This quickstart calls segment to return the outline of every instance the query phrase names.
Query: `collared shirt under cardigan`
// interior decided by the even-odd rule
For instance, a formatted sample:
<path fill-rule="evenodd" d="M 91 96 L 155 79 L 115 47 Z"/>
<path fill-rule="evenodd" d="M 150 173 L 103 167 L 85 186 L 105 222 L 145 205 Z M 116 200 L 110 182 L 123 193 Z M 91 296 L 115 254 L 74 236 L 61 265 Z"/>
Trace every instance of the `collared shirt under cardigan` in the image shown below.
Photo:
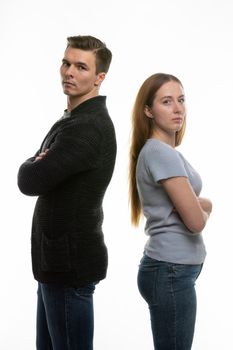
<path fill-rule="evenodd" d="M 29 159 L 21 165 L 18 174 L 18 186 L 25 195 L 38 196 L 33 217 L 31 242 L 32 246 L 32 265 L 35 279 L 43 283 L 57 283 L 63 285 L 78 287 L 91 282 L 95 282 L 105 278 L 107 269 L 107 251 L 102 230 L 103 214 L 102 203 L 104 195 L 113 173 L 116 154 L 116 141 L 114 127 L 107 110 L 105 96 L 98 96 L 87 100 L 71 111 L 70 117 L 61 119 L 54 124 L 42 143 L 41 147 L 34 157 Z M 46 149 L 50 149 L 44 159 L 35 161 L 35 157 Z"/>

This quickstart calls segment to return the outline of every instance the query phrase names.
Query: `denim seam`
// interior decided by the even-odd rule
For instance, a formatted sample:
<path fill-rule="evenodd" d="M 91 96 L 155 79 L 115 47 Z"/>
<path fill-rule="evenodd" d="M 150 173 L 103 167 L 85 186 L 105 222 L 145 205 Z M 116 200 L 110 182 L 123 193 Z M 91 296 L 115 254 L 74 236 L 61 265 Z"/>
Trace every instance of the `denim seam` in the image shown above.
<path fill-rule="evenodd" d="M 171 268 L 171 279 L 170 277 L 171 283 L 171 291 L 173 307 L 174 321 L 174 327 L 173 331 L 174 335 L 174 350 L 177 350 L 177 334 L 176 336 L 177 330 L 177 314 L 175 298 L 174 285 L 174 272 L 172 266 Z"/>
<path fill-rule="evenodd" d="M 153 294 L 152 292 L 153 300 L 152 298 L 153 302 L 151 305 L 156 305 L 157 303 L 157 285 L 158 271 L 157 274 L 155 270 L 153 273 Z"/>
<path fill-rule="evenodd" d="M 69 312 L 69 304 L 70 306 L 69 299 L 70 297 L 68 292 L 66 288 L 65 290 L 65 317 L 66 331 L 67 347 L 68 350 L 70 349 L 70 337 L 69 326 L 70 326 L 69 319 L 70 321 Z"/>

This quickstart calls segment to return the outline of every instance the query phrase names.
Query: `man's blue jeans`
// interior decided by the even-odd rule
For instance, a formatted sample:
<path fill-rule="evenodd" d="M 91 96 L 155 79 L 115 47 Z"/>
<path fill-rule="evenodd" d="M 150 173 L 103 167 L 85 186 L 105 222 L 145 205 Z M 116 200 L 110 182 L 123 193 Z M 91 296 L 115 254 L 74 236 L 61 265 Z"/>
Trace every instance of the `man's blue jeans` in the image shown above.
<path fill-rule="evenodd" d="M 196 315 L 196 301 L 195 282 L 201 271 L 203 265 L 186 265 L 163 262 L 152 259 L 144 255 L 139 266 L 138 279 L 138 287 L 141 294 L 148 304 L 150 312 L 152 332 L 155 350 L 190 350 L 192 346 Z"/>
<path fill-rule="evenodd" d="M 37 335 L 36 342 L 37 350 L 93 350 L 93 344 L 94 322 L 93 301 L 93 295 L 95 288 L 95 284 L 92 283 L 80 288 L 71 288 L 59 286 L 52 284 L 45 284 L 39 283 L 38 286 L 37 323 Z"/>

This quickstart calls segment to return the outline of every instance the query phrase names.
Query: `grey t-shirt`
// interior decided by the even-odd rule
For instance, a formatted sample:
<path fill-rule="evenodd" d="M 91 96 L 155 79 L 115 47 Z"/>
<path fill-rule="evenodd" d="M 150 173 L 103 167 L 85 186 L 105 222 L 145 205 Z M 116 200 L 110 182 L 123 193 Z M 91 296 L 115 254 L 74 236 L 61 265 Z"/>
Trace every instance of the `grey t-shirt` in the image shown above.
<path fill-rule="evenodd" d="M 163 187 L 159 182 L 160 180 L 179 176 L 187 177 L 196 195 L 200 194 L 202 184 L 200 176 L 180 153 L 169 145 L 156 139 L 148 139 L 141 151 L 138 159 L 136 176 L 138 189 L 144 215 L 146 218 L 145 232 L 149 237 L 145 247 L 145 252 L 148 256 L 157 260 L 181 264 L 199 264 L 203 263 L 206 255 L 205 247 L 201 233 L 195 234 L 188 230 L 177 213 L 173 210 L 174 206 Z"/>
<path fill-rule="evenodd" d="M 64 114 L 63 115 L 60 119 L 60 120 L 68 118 L 71 116 L 71 112 L 66 109 L 65 111 L 64 109 Z"/>

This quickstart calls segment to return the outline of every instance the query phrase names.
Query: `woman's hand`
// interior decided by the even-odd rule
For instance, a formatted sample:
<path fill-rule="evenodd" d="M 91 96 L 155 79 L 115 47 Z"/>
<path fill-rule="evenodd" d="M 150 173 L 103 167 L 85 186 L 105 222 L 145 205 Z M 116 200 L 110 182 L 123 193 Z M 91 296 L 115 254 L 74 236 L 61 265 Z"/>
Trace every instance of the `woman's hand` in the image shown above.
<path fill-rule="evenodd" d="M 212 210 L 212 203 L 209 199 L 201 197 L 198 197 L 198 200 L 203 210 L 204 211 L 209 215 L 211 214 Z"/>

